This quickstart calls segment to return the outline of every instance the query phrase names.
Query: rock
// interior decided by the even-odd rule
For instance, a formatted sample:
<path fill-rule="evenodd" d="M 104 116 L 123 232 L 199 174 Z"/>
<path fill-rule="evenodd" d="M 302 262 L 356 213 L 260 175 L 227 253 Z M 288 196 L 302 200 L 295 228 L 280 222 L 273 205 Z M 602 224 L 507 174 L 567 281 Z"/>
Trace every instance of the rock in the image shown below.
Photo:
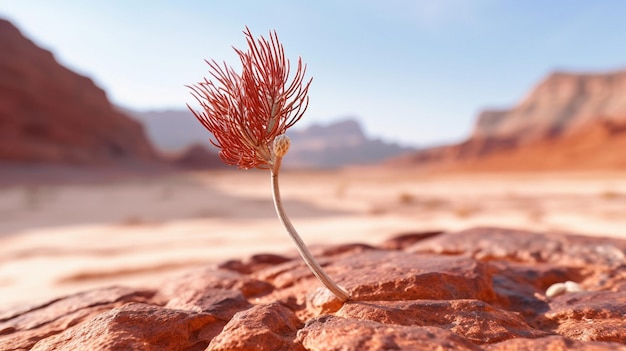
<path fill-rule="evenodd" d="M 593 292 L 575 292 L 558 296 L 550 301 L 550 308 L 544 315 L 547 320 L 555 324 L 555 331 L 559 334 L 574 339 L 586 341 L 605 341 L 626 342 L 626 291 L 595 291 Z"/>
<path fill-rule="evenodd" d="M 352 294 L 352 300 L 342 303 L 319 284 L 299 257 L 264 254 L 191 270 L 164 280 L 153 289 L 110 287 L 62 297 L 44 304 L 0 310 L 0 350 L 77 350 L 81 349 L 106 350 L 151 349 L 176 350 L 369 350 L 391 349 L 427 350 L 626 350 L 626 265 L 624 240 L 559 234 L 546 234 L 494 228 L 476 228 L 460 232 L 403 234 L 377 245 L 349 244 L 312 249 L 327 273 Z M 563 284 L 564 294 L 543 294 L 553 284 Z"/>
<path fill-rule="evenodd" d="M 163 308 L 159 306 L 132 303 L 105 312 L 74 328 L 67 329 L 60 333 L 39 341 L 31 350 L 57 350 L 61 351 L 82 350 L 136 350 L 147 345 L 163 350 L 203 350 L 217 333 L 223 324 L 213 316 L 207 313 L 195 313 L 186 311 Z"/>
<path fill-rule="evenodd" d="M 626 350 L 626 346 L 614 343 L 596 342 L 583 342 L 559 336 L 551 336 L 537 339 L 526 339 L 520 338 L 512 339 L 488 346 L 485 350 L 492 351 L 532 351 L 536 350 L 549 351 L 579 350 L 598 351 L 607 351 L 611 350 L 618 351 L 622 351 Z"/>
<path fill-rule="evenodd" d="M 527 324 L 520 314 L 500 309 L 479 300 L 461 299 L 453 299 L 451 300 L 419 300 L 403 301 L 347 302 L 336 314 L 337 316 L 362 320 L 372 320 L 386 325 L 425 326 L 436 326 L 453 332 L 466 338 L 476 344 L 492 343 L 513 338 L 535 338 L 549 334 L 533 328 Z"/>
<path fill-rule="evenodd" d="M 187 148 L 180 154 L 172 157 L 172 162 L 177 166 L 184 169 L 197 170 L 212 169 L 221 168 L 225 168 L 228 166 L 223 162 L 222 162 L 217 152 L 214 152 L 208 149 L 204 146 L 200 144 L 193 144 Z"/>
<path fill-rule="evenodd" d="M 111 287 L 84 292 L 60 298 L 40 305 L 26 306 L 22 309 L 5 311 L 0 314 L 0 350 L 25 350 L 30 349 L 39 341 L 52 335 L 56 335 L 67 330 L 73 330 L 73 326 L 88 321 L 98 315 L 132 302 L 147 302 L 156 292 L 149 290 L 143 290 L 120 287 Z"/>
<path fill-rule="evenodd" d="M 498 128 L 503 122 L 507 117 L 509 110 L 495 110 L 489 109 L 481 112 L 477 118 L 475 123 L 474 130 L 472 138 L 478 138 L 482 139 L 492 137 L 497 133 Z"/>
<path fill-rule="evenodd" d="M 203 292 L 210 289 L 222 289 L 239 291 L 244 297 L 251 297 L 266 294 L 275 288 L 267 283 L 239 273 L 223 269 L 216 269 L 213 267 L 204 267 L 202 268 L 192 269 L 185 273 L 170 280 L 166 280 L 159 291 L 158 296 L 163 299 L 168 300 L 174 298 L 179 298 L 181 294 L 185 294 L 188 291 Z"/>
<path fill-rule="evenodd" d="M 476 228 L 454 233 L 446 233 L 420 242 L 408 248 L 408 251 L 418 253 L 433 253 L 451 255 L 466 255 L 481 261 L 493 261 L 498 260 L 533 263 L 551 263 L 558 262 L 561 266 L 572 267 L 585 267 L 590 264 L 602 266 L 616 267 L 624 263 L 626 248 L 626 240 L 575 235 L 534 233 L 530 232 L 496 228 Z"/>
<path fill-rule="evenodd" d="M 302 324 L 291 310 L 277 302 L 269 305 L 259 305 L 238 313 L 233 318 L 224 328 L 220 334 L 212 340 L 207 350 L 266 350 L 270 351 L 289 350 L 304 350 L 301 344 L 296 342 L 296 332 L 301 328 Z"/>
<path fill-rule="evenodd" d="M 287 133 L 292 141 L 288 156 L 283 162 L 286 168 L 331 168 L 344 167 L 350 165 L 361 165 L 377 163 L 392 157 L 413 151 L 414 149 L 368 137 L 357 120 L 351 117 L 324 125 L 315 124 L 303 129 L 291 130 Z"/>
<path fill-rule="evenodd" d="M 622 120 L 626 115 L 626 70 L 599 74 L 554 72 L 537 85 L 527 97 L 511 110 L 484 114 L 477 124 L 474 135 L 480 134 L 492 138 L 514 138 L 520 140 L 526 140 L 535 139 L 570 133 L 579 129 L 595 119 Z"/>
<path fill-rule="evenodd" d="M 95 85 L 91 79 L 77 74 L 60 65 L 51 53 L 37 46 L 25 37 L 10 22 L 0 19 L 0 115 L 0 161 L 41 163 L 50 164 L 113 165 L 143 162 L 156 163 L 159 157 L 146 137 L 142 126 L 115 109 L 108 100 L 104 91 Z"/>
<path fill-rule="evenodd" d="M 165 307 L 169 308 L 200 312 L 210 313 L 219 319 L 227 322 L 239 311 L 249 308 L 250 304 L 239 291 L 222 289 L 208 289 L 199 291 L 195 290 L 182 291 L 180 295 L 174 296 L 167 303 Z"/>
<path fill-rule="evenodd" d="M 433 327 L 416 326 L 412 327 L 392 324 L 385 324 L 367 320 L 349 319 L 333 316 L 324 316 L 313 320 L 298 332 L 298 338 L 306 350 L 326 351 L 339 350 L 343 351 L 374 350 L 481 350 L 478 346 L 473 344 L 466 339 L 444 329 Z"/>
<path fill-rule="evenodd" d="M 626 70 L 599 74 L 555 72 L 539 83 L 525 99 L 511 109 L 503 110 L 485 110 L 477 117 L 473 134 L 460 143 L 419 150 L 388 161 L 388 166 L 417 167 L 440 170 L 468 172 L 582 170 L 626 170 L 626 156 L 622 151 L 626 146 Z"/>

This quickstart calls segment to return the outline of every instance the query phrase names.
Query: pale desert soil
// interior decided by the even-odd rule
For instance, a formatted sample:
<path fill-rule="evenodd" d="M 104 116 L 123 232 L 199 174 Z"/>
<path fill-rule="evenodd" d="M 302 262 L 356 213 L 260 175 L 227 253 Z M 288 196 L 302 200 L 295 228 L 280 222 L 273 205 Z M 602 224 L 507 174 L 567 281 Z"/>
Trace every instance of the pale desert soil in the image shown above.
<path fill-rule="evenodd" d="M 153 177 L 50 185 L 36 184 L 5 186 L 0 189 L 0 308 L 29 303 L 97 286 L 113 284 L 140 285 L 158 284 L 163 277 L 194 265 L 216 263 L 257 253 L 294 254 L 293 245 L 274 215 L 271 199 L 268 173 L 260 171 L 220 171 L 191 173 Z M 306 242 L 314 246 L 349 242 L 378 243 L 391 236 L 408 232 L 463 229 L 475 226 L 501 226 L 543 231 L 560 231 L 626 238 L 626 173 L 428 175 L 403 171 L 387 171 L 372 169 L 356 169 L 343 171 L 285 172 L 281 175 L 282 191 L 288 212 Z"/>

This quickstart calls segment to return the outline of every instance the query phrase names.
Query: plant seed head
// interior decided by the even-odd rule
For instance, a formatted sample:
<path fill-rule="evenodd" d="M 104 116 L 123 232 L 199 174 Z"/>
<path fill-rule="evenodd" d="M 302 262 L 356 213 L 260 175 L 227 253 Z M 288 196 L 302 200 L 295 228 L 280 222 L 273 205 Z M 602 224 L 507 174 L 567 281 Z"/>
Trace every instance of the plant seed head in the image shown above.
<path fill-rule="evenodd" d="M 276 32 L 270 32 L 269 39 L 262 38 L 256 39 L 246 26 L 245 34 L 248 45 L 248 50 L 235 49 L 242 66 L 241 71 L 236 71 L 225 63 L 221 65 L 215 61 L 208 61 L 210 77 L 196 84 L 188 86 L 192 95 L 202 108 L 198 112 L 188 105 L 193 114 L 213 136 L 209 141 L 220 150 L 220 158 L 228 164 L 244 169 L 257 168 L 268 169 L 272 163 L 274 139 L 281 135 L 301 118 L 308 106 L 308 90 L 312 79 L 305 79 L 306 67 L 299 57 L 293 71 L 289 61 L 285 56 L 283 46 L 279 41 Z"/>
<path fill-rule="evenodd" d="M 284 134 L 281 134 L 276 137 L 273 142 L 274 155 L 277 157 L 284 157 L 288 151 L 290 146 L 290 140 L 288 136 Z"/>

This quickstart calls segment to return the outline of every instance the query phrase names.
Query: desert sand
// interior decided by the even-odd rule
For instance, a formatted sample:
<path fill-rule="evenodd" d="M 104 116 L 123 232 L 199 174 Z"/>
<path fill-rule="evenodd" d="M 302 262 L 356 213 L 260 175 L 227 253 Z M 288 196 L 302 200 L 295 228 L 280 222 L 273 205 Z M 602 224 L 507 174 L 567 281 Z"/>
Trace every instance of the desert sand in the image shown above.
<path fill-rule="evenodd" d="M 3 185 L 0 192 L 0 308 L 33 303 L 90 288 L 114 284 L 137 286 L 158 285 L 167 276 L 188 268 L 263 253 L 296 254 L 294 246 L 275 216 L 270 192 L 269 173 L 262 171 L 206 171 L 147 177 L 126 177 L 110 181 L 58 182 L 53 184 Z M 379 243 L 392 236 L 411 232 L 457 230 L 478 226 L 492 226 L 626 238 L 626 173 L 603 173 L 431 174 L 408 171 L 362 168 L 339 171 L 284 171 L 281 175 L 282 193 L 288 213 L 304 240 L 311 246 L 358 242 L 363 243 Z"/>

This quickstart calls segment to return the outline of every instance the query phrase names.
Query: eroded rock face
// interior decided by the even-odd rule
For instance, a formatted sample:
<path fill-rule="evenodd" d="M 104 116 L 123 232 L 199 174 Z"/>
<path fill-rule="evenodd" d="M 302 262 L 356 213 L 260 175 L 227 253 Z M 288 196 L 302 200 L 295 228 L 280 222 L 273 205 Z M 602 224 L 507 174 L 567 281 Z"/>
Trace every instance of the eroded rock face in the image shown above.
<path fill-rule="evenodd" d="M 104 91 L 95 85 L 92 80 L 71 71 L 58 63 L 50 52 L 39 47 L 25 37 L 10 22 L 0 19 L 0 105 L 0 161 L 69 164 L 106 165 L 141 161 L 150 163 L 157 161 L 157 155 L 144 133 L 142 126 L 116 110 L 109 102 Z"/>
<path fill-rule="evenodd" d="M 167 350 L 486 350 L 626 350 L 626 240 L 484 228 L 451 233 L 418 233 L 393 238 L 377 246 L 355 244 L 313 249 L 320 263 L 354 298 L 343 304 L 319 285 L 299 257 L 262 254 L 240 261 L 229 261 L 217 266 L 192 270 L 180 276 L 167 279 L 156 289 L 104 288 L 64 297 L 40 305 L 0 311 L 0 350 L 130 350 L 134 349 Z M 566 281 L 577 282 L 583 290 L 547 297 L 544 291 L 553 284 Z"/>
<path fill-rule="evenodd" d="M 626 146 L 626 70 L 600 74 L 555 72 L 538 84 L 525 98 L 509 110 L 485 110 L 477 118 L 472 136 L 460 143 L 430 148 L 402 155 L 389 161 L 387 165 L 399 167 L 414 166 L 452 171 L 478 171 L 482 172 L 507 171 L 594 170 L 626 170 L 626 157 L 622 151 Z"/>
<path fill-rule="evenodd" d="M 623 120 L 626 113 L 626 70 L 601 74 L 555 72 L 550 75 L 538 85 L 527 97 L 511 110 L 505 111 L 487 111 L 479 116 L 473 137 L 509 138 L 513 137 L 521 140 L 542 138 L 562 134 L 566 134 L 579 129 L 594 120 L 602 119 L 613 120 Z"/>

